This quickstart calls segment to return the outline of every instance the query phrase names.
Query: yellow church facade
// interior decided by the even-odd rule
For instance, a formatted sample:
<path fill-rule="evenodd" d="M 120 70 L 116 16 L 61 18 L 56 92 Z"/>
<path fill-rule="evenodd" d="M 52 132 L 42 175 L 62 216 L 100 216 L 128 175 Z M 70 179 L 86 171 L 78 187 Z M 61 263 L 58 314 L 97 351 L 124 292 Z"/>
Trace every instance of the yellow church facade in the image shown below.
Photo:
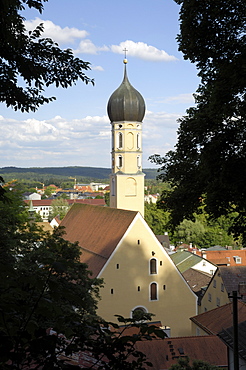
<path fill-rule="evenodd" d="M 155 315 L 153 319 L 161 322 L 163 327 L 170 328 L 170 332 L 172 336 L 185 336 L 191 334 L 191 323 L 189 319 L 196 310 L 197 299 L 186 283 L 182 276 L 178 271 L 172 261 L 139 213 L 132 223 L 122 239 L 115 249 L 110 258 L 101 271 L 98 276 L 103 278 L 105 286 L 101 291 L 101 300 L 99 303 L 98 313 L 107 320 L 112 320 L 116 313 L 126 317 L 132 317 L 134 310 L 141 310 Z"/>
<path fill-rule="evenodd" d="M 81 262 L 86 262 L 93 277 L 103 278 L 104 286 L 100 291 L 101 299 L 98 304 L 98 314 L 106 320 L 117 322 L 115 315 L 121 315 L 125 317 L 131 317 L 135 309 L 139 309 L 145 312 L 154 314 L 154 321 L 160 321 L 163 327 L 169 327 L 172 336 L 185 336 L 191 334 L 191 323 L 189 318 L 197 314 L 197 297 L 191 290 L 182 276 L 139 212 L 74 203 L 60 225 L 65 227 L 66 233 L 65 238 L 72 242 L 78 241 L 82 251 Z"/>

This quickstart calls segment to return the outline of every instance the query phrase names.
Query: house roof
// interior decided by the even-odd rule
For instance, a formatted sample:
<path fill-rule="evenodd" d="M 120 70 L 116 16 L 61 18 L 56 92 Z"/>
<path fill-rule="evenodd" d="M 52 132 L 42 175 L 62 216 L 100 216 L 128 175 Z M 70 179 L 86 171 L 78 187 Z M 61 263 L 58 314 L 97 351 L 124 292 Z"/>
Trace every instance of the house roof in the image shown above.
<path fill-rule="evenodd" d="M 211 275 L 207 274 L 207 273 L 190 268 L 190 269 L 187 270 L 182 274 L 188 284 L 195 294 L 200 298 L 201 298 L 202 292 L 202 288 L 207 286 L 209 283 L 211 279 Z"/>
<path fill-rule="evenodd" d="M 156 235 L 156 237 L 160 243 L 164 246 L 169 247 L 170 245 L 170 243 L 169 236 L 166 234 L 162 235 Z"/>
<path fill-rule="evenodd" d="M 242 266 L 246 266 L 246 251 L 245 249 L 237 250 L 230 250 L 224 249 L 226 250 L 211 250 L 201 251 L 202 255 L 206 256 L 206 259 L 218 265 Z M 240 257 L 240 263 L 237 262 L 237 258 L 235 257 Z"/>
<path fill-rule="evenodd" d="M 182 273 L 190 268 L 194 266 L 202 260 L 203 258 L 192 253 L 187 251 L 179 251 L 177 252 L 170 255 L 170 256 L 174 263 L 181 273 Z"/>
<path fill-rule="evenodd" d="M 153 366 L 153 369 L 161 369 L 163 370 L 170 369 L 171 365 L 176 364 L 179 358 L 188 356 L 191 362 L 194 360 L 201 360 L 217 366 L 227 366 L 227 354 L 226 345 L 216 336 L 196 336 L 192 337 L 166 338 L 162 340 L 141 341 L 136 343 L 136 348 L 146 354 L 148 360 L 152 362 Z"/>
<path fill-rule="evenodd" d="M 246 283 L 246 266 L 220 266 L 218 269 L 217 274 L 221 274 L 220 275 L 223 281 L 223 283 L 226 289 L 227 293 L 231 294 L 234 291 L 238 291 L 239 282 L 240 283 Z M 246 295 L 243 296 L 243 301 L 246 301 Z"/>
<path fill-rule="evenodd" d="M 50 206 L 52 201 L 54 200 L 52 199 L 41 199 L 39 200 L 32 200 L 33 205 L 34 207 L 41 206 Z M 25 200 L 23 201 L 27 204 L 29 204 L 30 200 Z"/>
<path fill-rule="evenodd" d="M 200 314 L 191 318 L 192 323 L 193 322 L 203 330 L 211 335 L 216 335 L 224 329 L 232 326 L 233 322 L 233 307 L 231 302 L 227 304 L 216 308 Z M 242 322 L 246 320 L 246 304 L 238 300 L 238 323 Z"/>
<path fill-rule="evenodd" d="M 246 335 L 245 337 L 246 329 L 246 321 L 242 321 L 238 326 L 238 352 L 239 356 L 243 358 L 246 362 Z M 233 338 L 234 334 L 234 330 L 232 325 L 230 328 L 225 329 L 218 334 L 218 335 L 226 345 L 232 349 L 233 349 L 234 342 Z"/>
<path fill-rule="evenodd" d="M 81 261 L 87 263 L 89 270 L 93 272 L 93 277 L 97 276 L 120 241 L 138 212 L 106 207 L 100 207 L 83 204 L 75 203 L 68 212 L 62 221 L 60 225 L 65 227 L 65 233 L 64 238 L 72 242 L 78 242 L 82 250 Z"/>
<path fill-rule="evenodd" d="M 106 204 L 104 199 L 66 199 L 69 205 L 74 204 L 72 203 L 88 204 L 100 206 L 105 206 Z M 43 206 L 51 206 L 52 202 L 56 199 L 43 199 L 39 200 L 32 200 L 33 205 L 34 207 Z M 29 204 L 30 200 L 25 200 L 23 201 L 27 204 Z"/>
<path fill-rule="evenodd" d="M 70 199 L 67 200 L 69 204 L 70 205 L 74 203 L 84 204 L 88 204 L 96 206 L 105 206 L 106 204 L 104 199 Z"/>

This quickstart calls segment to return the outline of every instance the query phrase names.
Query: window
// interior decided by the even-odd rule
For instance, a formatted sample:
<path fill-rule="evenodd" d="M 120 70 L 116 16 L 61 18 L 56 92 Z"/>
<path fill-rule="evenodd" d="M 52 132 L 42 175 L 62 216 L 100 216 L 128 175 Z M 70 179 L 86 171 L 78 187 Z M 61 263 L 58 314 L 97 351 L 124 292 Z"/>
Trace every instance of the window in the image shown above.
<path fill-rule="evenodd" d="M 118 134 L 118 148 L 121 149 L 123 148 L 123 135 L 120 131 Z"/>
<path fill-rule="evenodd" d="M 116 264 L 116 269 L 119 269 L 119 264 Z"/>
<path fill-rule="evenodd" d="M 137 137 L 137 149 L 139 150 L 141 148 L 140 143 L 140 135 L 138 132 Z"/>
<path fill-rule="evenodd" d="M 137 290 L 140 291 L 140 287 L 139 285 Z"/>
<path fill-rule="evenodd" d="M 157 260 L 154 258 L 153 257 L 150 261 L 150 274 L 157 274 Z"/>
<path fill-rule="evenodd" d="M 123 165 L 123 159 L 121 155 L 119 155 L 118 158 L 118 166 L 120 169 Z"/>
<path fill-rule="evenodd" d="M 216 280 L 214 278 L 213 283 L 213 287 L 216 288 Z"/>
<path fill-rule="evenodd" d="M 157 283 L 151 283 L 150 286 L 150 300 L 157 300 Z"/>
<path fill-rule="evenodd" d="M 114 294 L 114 290 L 112 288 L 110 292 L 112 293 L 110 294 Z"/>
<path fill-rule="evenodd" d="M 241 264 L 241 257 L 237 256 L 235 256 L 233 257 L 236 263 L 237 264 Z"/>
<path fill-rule="evenodd" d="M 139 154 L 137 157 L 137 167 L 140 168 L 141 166 L 141 158 Z"/>
<path fill-rule="evenodd" d="M 221 291 L 224 292 L 224 285 L 225 284 L 221 283 Z"/>
<path fill-rule="evenodd" d="M 212 301 L 212 297 L 210 293 L 208 293 L 208 301 L 211 302 Z"/>
<path fill-rule="evenodd" d="M 135 308 L 131 311 L 131 317 L 135 319 L 141 319 L 143 315 L 143 314 L 147 313 L 147 309 L 144 307 L 140 306 Z"/>
<path fill-rule="evenodd" d="M 216 300 L 216 304 L 219 308 L 220 304 L 220 298 L 217 297 Z"/>

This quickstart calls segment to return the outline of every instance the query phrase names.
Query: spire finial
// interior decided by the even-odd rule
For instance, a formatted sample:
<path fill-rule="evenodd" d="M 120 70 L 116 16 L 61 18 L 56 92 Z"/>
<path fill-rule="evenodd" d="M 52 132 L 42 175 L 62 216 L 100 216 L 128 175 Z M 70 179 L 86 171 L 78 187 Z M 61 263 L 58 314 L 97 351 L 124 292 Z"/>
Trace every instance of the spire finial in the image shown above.
<path fill-rule="evenodd" d="M 124 64 L 127 64 L 126 54 L 128 50 L 126 48 L 124 49 L 123 50 L 125 54 L 125 59 L 123 61 Z"/>

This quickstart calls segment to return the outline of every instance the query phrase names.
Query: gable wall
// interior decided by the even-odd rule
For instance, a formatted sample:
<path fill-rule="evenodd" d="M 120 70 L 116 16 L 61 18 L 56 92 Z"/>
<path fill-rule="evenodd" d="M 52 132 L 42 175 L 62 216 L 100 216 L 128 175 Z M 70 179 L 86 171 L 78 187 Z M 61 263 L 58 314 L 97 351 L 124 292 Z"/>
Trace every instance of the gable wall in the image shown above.
<path fill-rule="evenodd" d="M 230 302 L 229 298 L 228 297 L 228 293 L 224 285 L 218 269 L 217 270 L 210 283 L 203 297 L 202 296 L 201 304 L 199 308 L 199 313 L 202 313 L 215 308 L 221 306 Z"/>
<path fill-rule="evenodd" d="M 104 279 L 105 286 L 100 290 L 102 300 L 99 303 L 98 314 L 107 320 L 116 321 L 114 315 L 118 314 L 129 318 L 133 309 L 140 306 L 144 307 L 147 311 L 155 314 L 154 320 L 160 320 L 162 324 L 171 327 L 171 336 L 183 336 L 191 334 L 191 324 L 189 318 L 196 315 L 196 303 L 197 299 L 194 293 L 190 289 L 177 269 L 142 217 L 138 215 L 135 219 L 101 272 L 98 276 Z M 158 295 L 157 300 L 150 300 L 150 284 L 155 281 L 158 285 Z M 149 262 L 151 258 L 157 258 L 157 274 L 151 275 L 149 269 Z M 152 251 L 155 253 L 152 257 Z"/>

